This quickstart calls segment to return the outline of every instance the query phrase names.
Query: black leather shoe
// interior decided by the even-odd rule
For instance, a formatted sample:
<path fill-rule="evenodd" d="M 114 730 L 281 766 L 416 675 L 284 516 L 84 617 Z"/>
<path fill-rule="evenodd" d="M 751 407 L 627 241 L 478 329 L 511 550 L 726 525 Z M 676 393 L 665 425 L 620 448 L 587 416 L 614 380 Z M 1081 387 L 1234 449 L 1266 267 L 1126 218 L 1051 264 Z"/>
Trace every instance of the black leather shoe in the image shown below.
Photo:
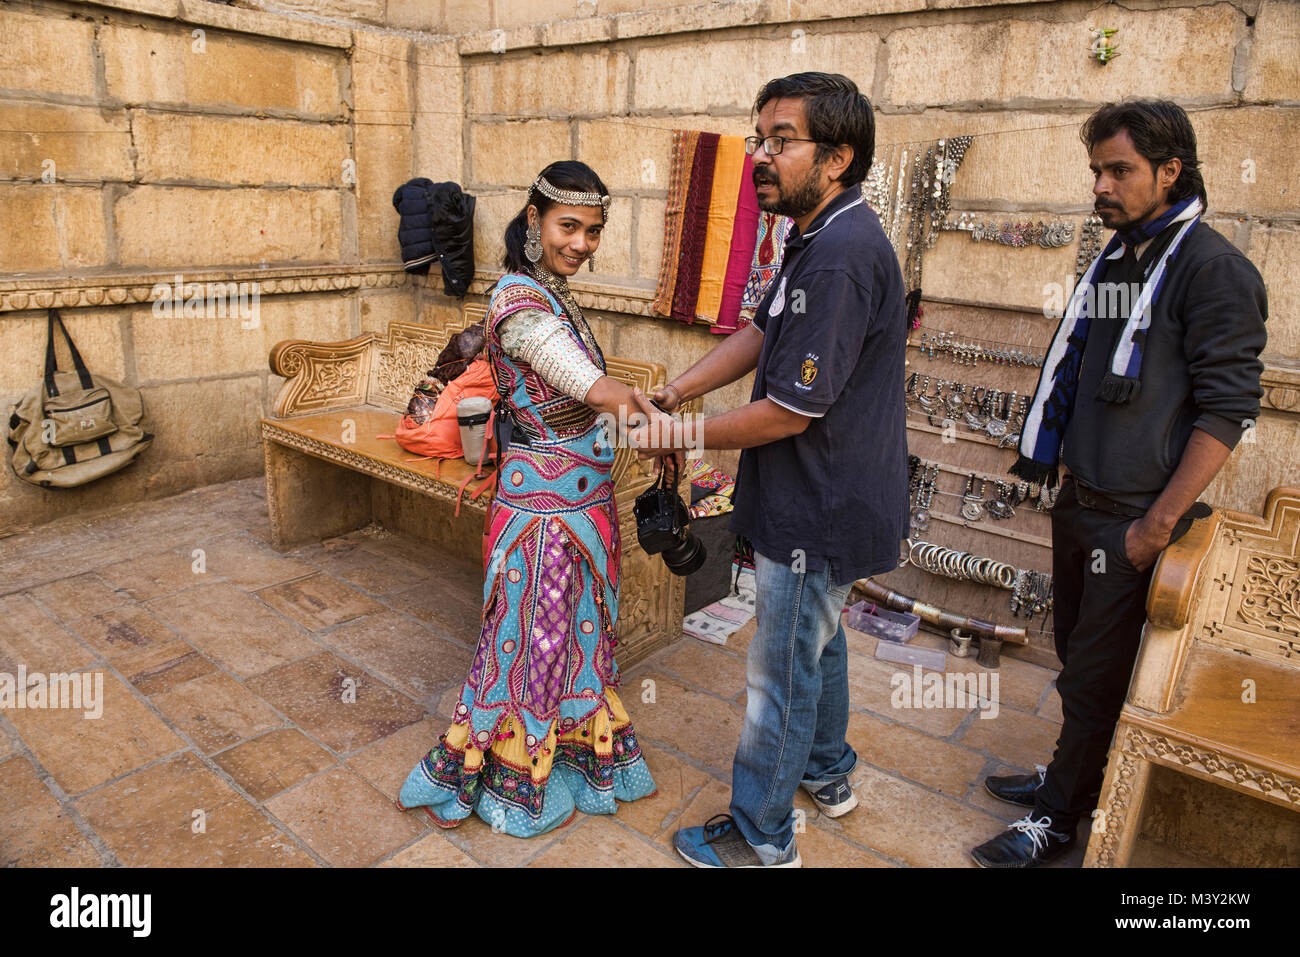
<path fill-rule="evenodd" d="M 1076 839 L 1073 829 L 1068 833 L 1051 830 L 1052 820 L 1045 815 L 1036 821 L 1030 815 L 1012 824 L 1002 834 L 972 850 L 972 858 L 983 868 L 1018 868 L 1035 866 L 1057 858 L 1068 851 L 1074 844 Z"/>
<path fill-rule="evenodd" d="M 985 789 L 994 797 L 1007 803 L 1030 808 L 1035 807 L 1035 796 L 1037 791 L 1043 784 L 1046 769 L 1042 766 L 1036 766 L 1036 773 L 1029 775 L 1014 775 L 985 778 Z"/>

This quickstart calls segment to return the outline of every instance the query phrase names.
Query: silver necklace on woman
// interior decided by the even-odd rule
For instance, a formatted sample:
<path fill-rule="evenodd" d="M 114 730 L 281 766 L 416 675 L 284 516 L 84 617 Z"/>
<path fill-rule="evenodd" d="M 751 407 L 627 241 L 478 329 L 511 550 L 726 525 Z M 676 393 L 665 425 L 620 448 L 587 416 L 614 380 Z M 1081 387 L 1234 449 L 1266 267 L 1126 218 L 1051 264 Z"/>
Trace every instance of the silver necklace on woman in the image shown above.
<path fill-rule="evenodd" d="M 603 355 L 568 285 L 567 280 L 554 274 L 539 262 L 533 266 L 535 276 L 541 284 L 556 296 L 566 312 L 571 324 L 591 353 L 596 356 Z"/>

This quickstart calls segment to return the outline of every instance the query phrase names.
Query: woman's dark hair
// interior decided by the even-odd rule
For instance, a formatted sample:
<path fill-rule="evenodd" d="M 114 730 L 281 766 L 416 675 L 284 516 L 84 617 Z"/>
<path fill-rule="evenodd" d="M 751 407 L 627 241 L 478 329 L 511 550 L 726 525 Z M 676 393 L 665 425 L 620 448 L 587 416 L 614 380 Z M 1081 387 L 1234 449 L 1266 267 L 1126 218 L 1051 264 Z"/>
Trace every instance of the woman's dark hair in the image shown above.
<path fill-rule="evenodd" d="M 854 158 L 838 180 L 844 188 L 852 188 L 865 180 L 873 161 L 875 138 L 875 123 L 871 104 L 852 80 L 842 75 L 819 72 L 805 72 L 768 81 L 759 92 L 752 112 L 757 115 L 769 101 L 784 98 L 799 98 L 803 100 L 810 138 L 817 141 L 815 162 L 823 162 L 838 145 L 849 145 L 853 150 Z"/>
<path fill-rule="evenodd" d="M 527 272 L 532 265 L 524 255 L 527 227 L 527 209 L 530 204 L 535 206 L 542 217 L 557 203 L 530 186 L 524 205 L 506 227 L 504 237 L 505 253 L 501 264 L 508 272 Z M 553 163 L 544 168 L 540 174 L 556 189 L 595 193 L 599 195 L 608 195 L 608 190 L 597 174 L 585 164 L 578 161 L 567 160 Z"/>
<path fill-rule="evenodd" d="M 1100 143 L 1126 129 L 1138 153 L 1150 162 L 1153 172 L 1170 159 L 1177 158 L 1182 162 L 1182 169 L 1169 194 L 1170 201 L 1181 201 L 1193 196 L 1198 196 L 1204 208 L 1209 205 L 1197 154 L 1196 136 L 1186 112 L 1176 104 L 1168 100 L 1144 99 L 1105 104 L 1086 120 L 1080 131 L 1080 137 L 1090 153 Z"/>

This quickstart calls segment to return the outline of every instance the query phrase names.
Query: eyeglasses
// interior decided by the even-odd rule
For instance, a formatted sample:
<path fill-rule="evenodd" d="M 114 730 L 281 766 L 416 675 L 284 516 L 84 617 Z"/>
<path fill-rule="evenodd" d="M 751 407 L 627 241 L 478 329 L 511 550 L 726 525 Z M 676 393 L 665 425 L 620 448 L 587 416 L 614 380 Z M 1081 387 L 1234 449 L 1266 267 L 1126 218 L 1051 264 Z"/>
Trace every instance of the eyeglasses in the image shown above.
<path fill-rule="evenodd" d="M 768 155 L 772 157 L 781 153 L 786 142 L 810 142 L 815 143 L 820 141 L 812 139 L 778 136 L 771 136 L 764 138 L 756 136 L 749 136 L 744 142 L 747 155 L 753 155 L 761 144 Z"/>

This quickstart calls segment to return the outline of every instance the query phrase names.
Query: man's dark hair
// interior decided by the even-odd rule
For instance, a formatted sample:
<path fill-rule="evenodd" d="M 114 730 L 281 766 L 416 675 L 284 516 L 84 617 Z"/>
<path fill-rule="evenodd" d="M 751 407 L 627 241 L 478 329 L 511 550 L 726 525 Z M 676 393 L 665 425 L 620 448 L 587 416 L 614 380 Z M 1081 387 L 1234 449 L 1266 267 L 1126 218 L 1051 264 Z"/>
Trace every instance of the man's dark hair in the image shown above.
<path fill-rule="evenodd" d="M 524 255 L 527 227 L 527 208 L 530 204 L 537 207 L 539 216 L 543 216 L 552 208 L 558 204 L 537 190 L 530 187 L 524 206 L 507 225 L 504 235 L 505 252 L 501 263 L 508 272 L 531 272 L 531 265 Z M 587 165 L 578 161 L 567 160 L 551 163 L 539 173 L 556 189 L 608 195 L 608 189 L 596 173 Z"/>
<path fill-rule="evenodd" d="M 1168 100 L 1144 99 L 1105 104 L 1089 117 L 1081 127 L 1080 136 L 1090 154 L 1097 144 L 1126 129 L 1138 153 L 1150 162 L 1153 172 L 1170 159 L 1177 158 L 1182 162 L 1182 169 L 1169 194 L 1171 201 L 1181 201 L 1193 196 L 1198 196 L 1204 208 L 1209 205 L 1197 154 L 1196 136 L 1186 112 L 1176 104 Z"/>
<path fill-rule="evenodd" d="M 838 145 L 849 145 L 855 156 L 838 180 L 844 188 L 852 188 L 865 180 L 873 161 L 875 138 L 875 123 L 871 104 L 852 80 L 842 75 L 819 72 L 805 72 L 768 81 L 759 92 L 753 110 L 755 116 L 770 101 L 783 98 L 803 99 L 810 138 L 817 141 L 815 162 L 823 162 Z"/>

